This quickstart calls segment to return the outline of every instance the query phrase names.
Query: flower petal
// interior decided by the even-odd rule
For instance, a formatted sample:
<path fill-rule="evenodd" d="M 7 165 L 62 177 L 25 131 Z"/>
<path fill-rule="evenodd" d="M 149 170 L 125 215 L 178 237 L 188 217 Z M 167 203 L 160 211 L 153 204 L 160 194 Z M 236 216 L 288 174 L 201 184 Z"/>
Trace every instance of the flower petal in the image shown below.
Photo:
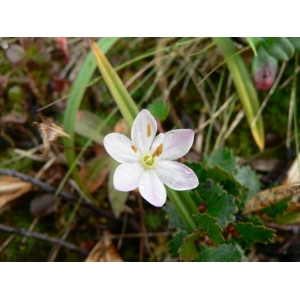
<path fill-rule="evenodd" d="M 140 180 L 139 185 L 139 190 L 143 198 L 146 200 L 151 204 L 157 207 L 161 207 L 166 201 L 166 190 L 162 182 L 158 177 L 156 173 L 153 169 L 149 170 L 146 170 L 143 174 Z"/>
<path fill-rule="evenodd" d="M 163 149 L 163 153 L 159 156 L 158 160 L 172 160 L 177 159 L 183 156 L 188 152 L 191 147 L 193 143 L 194 138 L 194 134 L 193 130 L 189 129 L 181 129 L 177 130 L 173 130 L 168 132 L 164 134 Z"/>
<path fill-rule="evenodd" d="M 142 167 L 140 163 L 125 163 L 118 166 L 114 174 L 113 182 L 115 189 L 116 189 L 120 191 L 130 191 L 135 189 L 139 186 L 139 182 L 141 178 L 141 177 L 145 171 L 143 167 Z"/>
<path fill-rule="evenodd" d="M 158 161 L 154 169 L 158 176 L 161 181 L 172 189 L 181 191 L 184 190 L 189 190 L 194 188 L 198 186 L 199 184 L 198 178 L 192 170 L 183 164 L 177 162 L 171 161 Z"/>
<path fill-rule="evenodd" d="M 161 133 L 160 134 L 156 136 L 151 147 L 150 152 L 153 153 L 162 142 L 163 144 L 164 139 L 164 135 L 165 134 Z"/>
<path fill-rule="evenodd" d="M 131 136 L 133 145 L 137 147 L 140 151 L 142 154 L 149 151 L 151 145 L 156 134 L 157 130 L 157 123 L 153 116 L 151 115 L 149 111 L 144 109 L 138 115 L 134 121 L 133 126 L 132 124 Z"/>
<path fill-rule="evenodd" d="M 121 163 L 129 163 L 138 162 L 140 158 L 140 154 L 138 150 L 136 149 L 137 152 L 134 151 L 132 147 L 133 145 L 130 139 L 128 138 L 124 135 L 117 133 L 113 133 L 106 135 L 103 141 L 105 149 L 109 154 L 111 156 L 117 161 Z"/>

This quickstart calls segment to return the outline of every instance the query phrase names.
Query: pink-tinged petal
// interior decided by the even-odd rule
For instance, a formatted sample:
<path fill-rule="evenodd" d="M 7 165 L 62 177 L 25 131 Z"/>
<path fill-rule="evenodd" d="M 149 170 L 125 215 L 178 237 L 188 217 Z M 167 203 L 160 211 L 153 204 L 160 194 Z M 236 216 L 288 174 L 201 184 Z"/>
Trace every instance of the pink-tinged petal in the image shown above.
<path fill-rule="evenodd" d="M 194 134 L 193 130 L 189 129 L 181 129 L 177 130 L 173 130 L 168 132 L 164 134 L 163 149 L 163 153 L 159 156 L 158 160 L 174 160 L 179 158 L 183 156 L 188 152 L 191 147 L 193 143 L 194 138 Z"/>
<path fill-rule="evenodd" d="M 143 167 L 142 167 L 140 163 L 125 163 L 118 166 L 114 174 L 113 182 L 115 189 L 119 190 L 120 191 L 130 191 L 135 189 L 139 186 L 139 182 L 142 176 L 145 171 Z"/>
<path fill-rule="evenodd" d="M 150 113 L 149 111 L 144 109 L 138 115 L 134 121 L 133 126 L 132 124 L 131 136 L 133 144 L 134 145 L 139 149 L 141 153 L 143 153 L 148 152 L 155 136 L 157 131 L 157 123 L 154 118 Z"/>
<path fill-rule="evenodd" d="M 103 141 L 104 146 L 106 150 L 109 154 L 111 156 L 117 161 L 121 163 L 129 163 L 138 162 L 140 158 L 140 154 L 137 148 L 132 148 L 133 146 L 131 140 L 124 135 L 117 133 L 112 133 L 107 135 L 106 135 Z"/>
<path fill-rule="evenodd" d="M 180 163 L 172 161 L 158 161 L 154 169 L 158 176 L 161 181 L 172 189 L 180 191 L 193 189 L 199 185 L 198 179 L 194 172 L 188 167 Z"/>
<path fill-rule="evenodd" d="M 166 190 L 162 182 L 158 177 L 156 173 L 153 169 L 149 170 L 145 170 L 145 171 L 142 176 L 139 183 L 139 190 L 143 198 L 149 202 L 151 204 L 157 207 L 161 207 L 166 201 Z"/>
<path fill-rule="evenodd" d="M 164 139 L 164 135 L 165 134 L 161 133 L 160 134 L 156 136 L 151 147 L 150 152 L 153 153 L 162 142 L 163 144 Z"/>

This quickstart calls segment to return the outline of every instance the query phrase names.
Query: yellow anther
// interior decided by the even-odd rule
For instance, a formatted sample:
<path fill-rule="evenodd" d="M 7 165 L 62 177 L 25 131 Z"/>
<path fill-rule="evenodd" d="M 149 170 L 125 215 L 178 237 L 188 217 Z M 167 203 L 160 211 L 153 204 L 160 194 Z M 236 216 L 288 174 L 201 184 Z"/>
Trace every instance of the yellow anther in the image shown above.
<path fill-rule="evenodd" d="M 150 137 L 151 135 L 151 126 L 149 122 L 147 125 L 147 137 Z"/>
<path fill-rule="evenodd" d="M 138 147 L 133 146 L 131 147 L 134 152 L 136 153 L 138 149 L 136 148 Z"/>
<path fill-rule="evenodd" d="M 152 155 L 153 159 L 156 155 L 157 156 L 159 157 L 159 156 L 163 151 L 163 144 L 161 143 L 153 153 Z"/>

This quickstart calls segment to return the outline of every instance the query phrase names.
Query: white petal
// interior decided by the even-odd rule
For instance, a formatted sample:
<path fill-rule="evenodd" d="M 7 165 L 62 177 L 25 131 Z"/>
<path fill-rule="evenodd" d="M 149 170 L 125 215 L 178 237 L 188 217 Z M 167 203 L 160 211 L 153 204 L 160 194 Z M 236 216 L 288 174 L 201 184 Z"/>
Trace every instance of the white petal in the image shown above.
<path fill-rule="evenodd" d="M 145 171 L 143 167 L 142 167 L 140 163 L 125 163 L 118 166 L 114 174 L 113 182 L 115 189 L 119 190 L 120 191 L 130 191 L 135 189 L 139 186 L 139 182 L 142 176 Z"/>
<path fill-rule="evenodd" d="M 131 136 L 133 144 L 134 145 L 139 149 L 141 153 L 143 153 L 148 152 L 155 136 L 157 131 L 157 123 L 154 118 L 150 113 L 149 111 L 144 109 L 138 115 L 134 121 L 133 126 L 132 124 Z"/>
<path fill-rule="evenodd" d="M 177 159 L 183 156 L 188 152 L 191 147 L 193 143 L 194 138 L 194 134 L 193 130 L 189 129 L 181 129 L 177 130 L 173 130 L 168 132 L 164 134 L 163 149 L 163 153 L 159 156 L 158 160 L 172 160 Z"/>
<path fill-rule="evenodd" d="M 163 144 L 164 139 L 164 135 L 165 134 L 161 133 L 160 134 L 156 136 L 151 147 L 150 152 L 153 153 L 162 142 Z"/>
<path fill-rule="evenodd" d="M 132 144 L 131 140 L 124 135 L 117 133 L 113 133 L 106 135 L 103 141 L 105 149 L 109 154 L 111 156 L 117 161 L 121 163 L 127 163 L 138 162 L 140 158 L 140 154 L 138 149 L 136 153 L 132 148 L 133 144 Z"/>
<path fill-rule="evenodd" d="M 172 189 L 181 191 L 184 190 L 189 190 L 194 188 L 198 186 L 199 184 L 198 178 L 192 170 L 183 164 L 177 162 L 171 161 L 158 161 L 154 169 L 158 176 L 161 181 Z"/>
<path fill-rule="evenodd" d="M 166 190 L 162 182 L 158 177 L 156 173 L 153 169 L 149 170 L 146 170 L 143 174 L 140 180 L 139 185 L 139 190 L 143 198 L 153 205 L 157 207 L 161 207 L 166 201 Z"/>

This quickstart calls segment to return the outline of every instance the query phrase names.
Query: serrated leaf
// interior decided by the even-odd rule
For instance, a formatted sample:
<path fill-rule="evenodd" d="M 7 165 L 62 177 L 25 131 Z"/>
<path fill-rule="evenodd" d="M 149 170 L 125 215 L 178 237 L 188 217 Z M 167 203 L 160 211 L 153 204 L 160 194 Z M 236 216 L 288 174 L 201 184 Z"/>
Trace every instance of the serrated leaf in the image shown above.
<path fill-rule="evenodd" d="M 147 106 L 147 108 L 150 112 L 153 115 L 162 121 L 163 121 L 167 118 L 169 111 L 169 109 L 165 102 L 161 100 L 156 100 Z"/>
<path fill-rule="evenodd" d="M 237 208 L 235 204 L 235 200 L 234 196 L 228 194 L 220 185 L 215 183 L 210 179 L 208 179 L 205 184 L 200 184 L 197 189 L 204 200 L 208 206 L 207 213 L 212 216 L 217 218 L 218 223 L 222 228 L 226 227 L 228 223 L 232 222 L 236 219 L 234 215 L 237 211 Z"/>
<path fill-rule="evenodd" d="M 231 151 L 225 148 L 222 147 L 220 148 L 212 154 L 210 156 L 206 164 L 208 167 L 212 167 L 217 166 L 217 165 L 231 173 L 233 173 L 236 167 L 237 162 L 236 158 L 232 153 Z"/>
<path fill-rule="evenodd" d="M 237 262 L 241 261 L 243 257 L 242 254 L 238 248 L 233 244 L 221 244 L 216 247 L 202 247 L 199 253 L 198 258 L 194 261 L 199 262 Z"/>
<path fill-rule="evenodd" d="M 171 253 L 171 257 L 174 258 L 179 257 L 179 253 L 178 252 L 181 245 L 185 236 L 187 235 L 187 232 L 185 231 L 179 231 L 173 235 L 173 239 L 168 243 L 169 251 Z"/>
<path fill-rule="evenodd" d="M 260 182 L 254 170 L 252 170 L 249 166 L 246 166 L 239 168 L 235 176 L 237 180 L 249 189 L 247 196 L 247 200 L 254 196 L 255 195 L 260 191 Z"/>
<path fill-rule="evenodd" d="M 128 197 L 128 192 L 122 192 L 115 189 L 113 183 L 113 176 L 117 167 L 120 166 L 118 162 L 111 158 L 110 157 L 109 166 L 109 170 L 108 191 L 108 196 L 113 212 L 116 217 L 119 217 L 121 213 L 123 207 Z"/>
<path fill-rule="evenodd" d="M 181 260 L 187 262 L 193 261 L 198 255 L 198 252 L 197 247 L 195 243 L 195 241 L 201 237 L 201 233 L 198 231 L 196 231 L 191 234 L 186 236 L 183 240 L 183 242 L 179 249 L 179 255 Z"/>
<path fill-rule="evenodd" d="M 253 242 L 267 243 L 272 242 L 272 241 L 275 237 L 275 230 L 258 225 L 254 225 L 253 223 L 244 223 L 240 223 L 234 224 L 235 229 L 241 234 L 242 238 L 250 241 Z"/>
<path fill-rule="evenodd" d="M 212 217 L 209 215 L 205 213 L 194 216 L 194 218 L 199 229 L 207 235 L 214 244 L 218 244 L 223 242 L 225 241 L 222 235 L 222 229 L 217 223 L 216 218 Z"/>
<path fill-rule="evenodd" d="M 261 45 L 262 45 L 269 54 L 279 60 L 287 61 L 288 60 L 294 55 L 294 48 L 290 41 L 286 38 L 282 37 L 268 37 L 270 38 L 265 38 Z"/>
<path fill-rule="evenodd" d="M 208 168 L 207 176 L 212 179 L 216 182 L 220 183 L 224 190 L 226 190 L 228 194 L 230 194 L 234 196 L 236 200 L 236 204 L 239 208 L 239 209 L 243 208 L 246 198 L 248 192 L 248 188 L 244 186 L 238 181 L 236 179 L 233 174 L 232 174 L 218 166 L 216 166 L 212 168 Z"/>
<path fill-rule="evenodd" d="M 248 192 L 248 188 L 243 186 L 232 174 L 218 166 L 212 167 L 214 168 L 209 168 L 205 167 L 202 163 L 189 163 L 185 162 L 186 165 L 194 171 L 198 178 L 200 183 L 204 183 L 209 178 L 216 182 L 220 184 L 227 193 L 233 195 L 235 198 L 235 203 L 238 208 L 241 209 L 245 206 L 244 205 Z M 199 196 L 193 192 L 192 197 L 199 206 Z"/>
<path fill-rule="evenodd" d="M 176 209 L 173 204 L 169 203 L 168 202 L 165 206 L 164 204 L 163 210 L 167 213 L 167 217 L 169 221 L 168 228 L 170 229 L 174 229 L 178 228 L 184 230 L 185 228 L 185 226 Z"/>

